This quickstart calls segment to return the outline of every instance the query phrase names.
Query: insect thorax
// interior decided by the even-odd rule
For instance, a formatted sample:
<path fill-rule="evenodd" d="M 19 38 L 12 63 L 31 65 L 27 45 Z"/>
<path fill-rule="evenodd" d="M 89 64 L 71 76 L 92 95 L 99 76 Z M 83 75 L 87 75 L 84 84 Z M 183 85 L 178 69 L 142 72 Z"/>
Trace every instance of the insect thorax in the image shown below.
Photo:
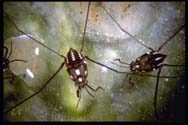
<path fill-rule="evenodd" d="M 77 84 L 75 85 L 79 85 L 79 86 L 84 83 L 87 83 L 87 80 L 86 80 L 88 72 L 87 70 L 87 66 L 84 56 L 80 53 L 79 53 L 75 50 L 71 48 L 68 53 L 67 56 L 66 62 L 67 70 L 69 74 L 71 79 Z"/>

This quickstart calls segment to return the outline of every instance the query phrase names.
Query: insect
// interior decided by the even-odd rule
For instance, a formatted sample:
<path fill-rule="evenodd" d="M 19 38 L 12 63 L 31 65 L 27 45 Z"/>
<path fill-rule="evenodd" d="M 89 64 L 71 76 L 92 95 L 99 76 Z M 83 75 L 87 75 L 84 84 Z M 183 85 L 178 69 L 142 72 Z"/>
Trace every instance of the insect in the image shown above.
<path fill-rule="evenodd" d="M 87 25 L 88 17 L 89 13 L 90 3 L 88 5 L 86 19 L 85 24 L 83 37 L 82 42 L 82 46 L 79 53 L 76 49 L 70 48 L 66 58 L 65 56 L 58 53 L 45 45 L 39 41 L 32 37 L 28 35 L 20 29 L 17 26 L 5 11 L 6 16 L 10 19 L 12 23 L 16 28 L 19 31 L 24 34 L 28 37 L 45 47 L 54 53 L 58 55 L 64 59 L 64 61 L 58 69 L 47 81 L 39 90 L 23 100 L 10 108 L 4 112 L 8 112 L 22 104 L 26 101 L 28 100 L 42 91 L 58 73 L 63 67 L 65 63 L 65 66 L 66 64 L 68 74 L 69 74 L 71 79 L 75 82 L 75 84 L 78 88 L 76 94 L 79 99 L 77 103 L 76 108 L 78 107 L 80 99 L 81 99 L 81 90 L 85 88 L 88 93 L 93 97 L 94 97 L 88 90 L 88 88 L 93 91 L 95 92 L 99 90 L 99 89 L 104 90 L 103 88 L 99 86 L 95 89 L 88 85 L 87 77 L 88 73 L 87 66 L 85 58 L 87 58 L 82 53 L 84 45 L 84 41 L 85 33 Z"/>
<path fill-rule="evenodd" d="M 6 69 L 9 73 L 10 75 L 11 73 L 11 76 L 7 76 L 3 78 L 6 79 L 10 79 L 10 81 L 8 82 L 12 83 L 12 80 L 13 82 L 15 76 L 13 72 L 12 72 L 10 68 L 10 64 L 14 62 L 25 62 L 23 63 L 28 62 L 26 60 L 18 59 L 16 59 L 10 60 L 10 58 L 12 54 L 12 46 L 13 42 L 11 40 L 11 44 L 10 53 L 7 47 L 5 46 L 3 47 L 4 51 L 5 55 L 4 53 L 3 60 L 3 68 L 4 72 Z"/>
<path fill-rule="evenodd" d="M 167 55 L 160 52 L 163 47 L 179 33 L 184 27 L 184 25 L 180 26 L 166 41 L 155 50 L 152 48 L 148 46 L 143 43 L 130 33 L 121 27 L 120 25 L 115 19 L 107 10 L 104 6 L 101 6 L 107 14 L 115 23 L 120 29 L 123 32 L 128 35 L 137 42 L 151 51 L 147 52 L 140 56 L 136 58 L 136 60 L 129 63 L 122 61 L 120 60 L 122 59 L 115 59 L 112 61 L 117 61 L 121 64 L 123 64 L 124 65 L 120 65 L 114 62 L 111 62 L 114 64 L 118 66 L 127 68 L 127 65 L 130 69 L 130 70 L 133 74 L 137 74 L 154 71 L 154 70 L 158 70 L 156 82 L 156 85 L 154 95 L 154 100 L 153 104 L 154 108 L 155 116 L 158 121 L 159 117 L 157 110 L 157 96 L 159 80 L 162 67 L 182 67 L 185 65 L 175 65 L 163 63 L 163 62 L 167 56 Z M 131 77 L 129 77 L 129 82 L 132 86 L 133 85 L 135 84 L 131 81 Z M 125 79 L 126 80 L 129 74 L 128 73 Z"/>

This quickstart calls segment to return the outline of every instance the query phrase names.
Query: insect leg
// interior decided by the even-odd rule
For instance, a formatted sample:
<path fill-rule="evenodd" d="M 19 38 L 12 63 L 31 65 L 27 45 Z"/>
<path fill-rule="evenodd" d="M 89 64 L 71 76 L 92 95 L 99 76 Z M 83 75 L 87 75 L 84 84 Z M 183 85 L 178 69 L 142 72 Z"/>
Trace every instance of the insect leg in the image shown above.
<path fill-rule="evenodd" d="M 88 91 L 87 86 L 86 88 L 85 86 L 86 90 L 90 96 L 95 97 Z"/>
<path fill-rule="evenodd" d="M 158 121 L 159 119 L 159 118 L 157 110 L 157 94 L 158 90 L 159 78 L 161 70 L 162 67 L 160 67 L 158 71 L 157 76 L 156 84 L 154 96 L 154 104 L 153 102 L 154 108 L 155 116 Z"/>
<path fill-rule="evenodd" d="M 122 84 L 121 88 L 124 88 L 124 83 L 126 83 L 127 79 L 129 76 L 129 74 L 127 74 Z"/>
<path fill-rule="evenodd" d="M 88 20 L 89 13 L 90 7 L 90 3 L 89 1 L 88 6 L 86 18 L 85 24 L 83 37 L 82 40 L 82 46 L 80 50 L 80 52 L 82 52 L 84 47 L 85 34 Z"/>
<path fill-rule="evenodd" d="M 184 28 L 184 25 L 183 25 L 179 28 L 178 29 L 174 34 L 171 35 L 173 36 L 171 36 L 159 47 L 157 51 L 160 51 L 171 39 L 175 37 L 178 33 L 179 32 Z"/>
<path fill-rule="evenodd" d="M 85 56 L 85 58 L 94 63 L 106 68 L 117 73 L 128 74 L 133 74 L 131 73 L 125 72 L 121 72 L 117 70 L 107 66 L 103 64 L 92 59 L 87 56 Z"/>
<path fill-rule="evenodd" d="M 92 59 L 87 56 L 85 56 L 85 58 L 94 63 L 106 68 L 114 72 L 124 74 L 128 74 L 140 76 L 149 77 L 158 77 L 156 75 L 144 74 L 133 73 L 129 72 L 119 71 L 110 67 L 103 64 Z M 182 78 L 184 76 L 160 76 L 160 78 L 176 78 L 174 79 L 178 78 Z"/>
<path fill-rule="evenodd" d="M 8 52 L 8 48 L 4 46 L 3 48 L 5 49 L 5 54 L 4 58 L 7 58 Z"/>
<path fill-rule="evenodd" d="M 100 86 L 99 86 L 95 89 L 94 89 L 90 86 L 87 84 L 85 85 L 91 89 L 91 90 L 95 92 L 99 90 L 100 89 L 102 89 L 104 92 L 104 89 Z"/>
<path fill-rule="evenodd" d="M 129 77 L 129 84 L 133 86 L 134 86 L 134 83 L 130 80 L 132 80 L 132 77 Z"/>
<path fill-rule="evenodd" d="M 3 77 L 3 79 L 9 79 L 13 77 L 11 76 L 5 76 L 7 77 Z"/>
<path fill-rule="evenodd" d="M 178 65 L 166 64 L 162 64 L 162 66 L 167 66 L 171 67 L 172 66 L 173 67 L 174 66 L 176 67 L 181 66 L 179 67 L 184 66 L 186 65 Z"/>
<path fill-rule="evenodd" d="M 25 35 L 39 44 L 43 46 L 52 52 L 59 56 L 64 58 L 65 60 L 66 57 L 60 54 L 54 50 L 50 48 L 44 44 L 40 42 L 40 41 L 29 35 L 25 33 L 25 32 L 18 28 L 18 27 L 8 14 L 6 11 L 4 11 L 6 15 L 12 23 L 13 25 L 17 30 Z"/>
<path fill-rule="evenodd" d="M 11 58 L 10 57 L 12 54 L 12 48 L 13 42 L 11 40 L 11 47 L 9 55 L 7 58 Z"/>
<path fill-rule="evenodd" d="M 120 25 L 115 19 L 107 10 L 105 7 L 101 6 L 105 11 L 111 18 L 121 30 L 132 38 L 137 42 L 142 45 L 146 48 L 152 51 L 155 51 L 150 47 L 149 47 L 144 44 L 134 36 L 121 27 Z"/>
<path fill-rule="evenodd" d="M 6 113 L 17 107 L 22 104 L 26 101 L 33 97 L 34 96 L 40 93 L 48 84 L 57 74 L 63 67 L 64 66 L 64 62 L 63 62 L 56 72 L 52 75 L 46 83 L 36 92 L 23 100 L 10 108 L 4 112 Z"/>
<path fill-rule="evenodd" d="M 80 96 L 77 103 L 76 108 L 77 110 L 81 97 L 82 96 Z"/>
<path fill-rule="evenodd" d="M 13 59 L 15 60 L 11 60 L 9 63 L 15 62 L 16 61 L 27 62 L 27 60 L 17 59 Z"/>
<path fill-rule="evenodd" d="M 7 69 L 11 75 L 10 78 L 11 78 L 9 82 L 12 83 L 12 81 L 13 81 L 15 76 L 13 72 L 11 71 L 9 67 L 7 67 Z"/>

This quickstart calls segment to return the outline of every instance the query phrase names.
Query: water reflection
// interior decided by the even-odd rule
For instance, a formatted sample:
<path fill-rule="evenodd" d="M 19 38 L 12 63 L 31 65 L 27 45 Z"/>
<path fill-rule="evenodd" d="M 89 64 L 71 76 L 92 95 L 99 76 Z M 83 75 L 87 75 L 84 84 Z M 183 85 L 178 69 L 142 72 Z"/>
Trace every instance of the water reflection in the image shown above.
<path fill-rule="evenodd" d="M 30 78 L 34 78 L 34 76 L 32 72 L 28 69 L 26 69 L 26 73 Z"/>
<path fill-rule="evenodd" d="M 34 49 L 35 54 L 38 55 L 39 55 L 39 47 L 38 47 Z"/>

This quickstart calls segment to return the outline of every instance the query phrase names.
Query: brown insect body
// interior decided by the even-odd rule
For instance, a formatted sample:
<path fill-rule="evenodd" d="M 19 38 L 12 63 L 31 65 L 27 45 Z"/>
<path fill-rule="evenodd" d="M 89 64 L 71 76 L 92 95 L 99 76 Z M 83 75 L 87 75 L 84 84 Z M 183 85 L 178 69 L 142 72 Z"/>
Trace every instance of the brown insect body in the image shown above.
<path fill-rule="evenodd" d="M 87 65 L 84 57 L 81 53 L 79 53 L 75 50 L 71 48 L 70 49 L 67 55 L 66 61 L 67 71 L 69 74 L 71 78 L 75 83 L 76 86 L 78 86 L 77 95 L 79 97 L 80 97 L 80 93 L 81 89 L 85 87 L 87 85 L 88 81 L 86 80 L 88 73 L 87 69 Z"/>
<path fill-rule="evenodd" d="M 157 69 L 161 67 L 162 65 L 162 63 L 167 56 L 168 55 L 161 54 L 160 52 L 154 51 L 150 51 L 152 52 L 148 52 L 137 58 L 135 62 L 134 60 L 130 65 L 130 68 L 132 72 L 137 73 L 141 72 L 141 73 L 145 72 L 149 72 Z"/>
<path fill-rule="evenodd" d="M 9 68 L 9 63 L 10 63 L 9 59 L 3 57 L 3 69 Z"/>

